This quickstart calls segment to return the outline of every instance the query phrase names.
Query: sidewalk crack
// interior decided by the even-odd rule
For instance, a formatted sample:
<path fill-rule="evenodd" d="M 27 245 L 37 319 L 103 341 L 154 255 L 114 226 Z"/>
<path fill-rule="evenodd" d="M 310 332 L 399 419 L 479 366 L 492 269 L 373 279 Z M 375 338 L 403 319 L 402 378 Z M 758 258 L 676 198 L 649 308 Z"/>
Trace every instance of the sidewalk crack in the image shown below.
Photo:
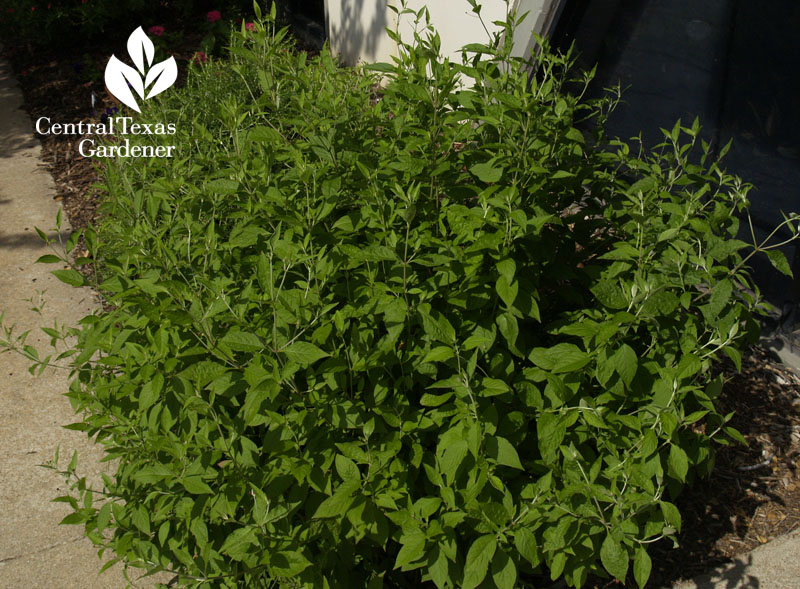
<path fill-rule="evenodd" d="M 3 565 L 9 562 L 23 558 L 27 556 L 43 553 L 60 546 L 82 540 L 85 536 L 80 536 L 67 540 L 61 541 L 39 549 L 13 556 L 4 558 L 0 558 L 0 565 Z"/>

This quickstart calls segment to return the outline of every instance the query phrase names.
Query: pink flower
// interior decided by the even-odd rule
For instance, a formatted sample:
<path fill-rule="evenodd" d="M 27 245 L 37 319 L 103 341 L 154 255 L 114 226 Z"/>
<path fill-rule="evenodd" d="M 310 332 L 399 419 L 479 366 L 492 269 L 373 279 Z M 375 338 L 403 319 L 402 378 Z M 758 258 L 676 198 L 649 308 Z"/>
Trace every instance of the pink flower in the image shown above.
<path fill-rule="evenodd" d="M 257 29 L 256 25 L 252 22 L 249 22 L 245 24 L 245 29 L 248 31 L 253 31 L 257 30 Z"/>
<path fill-rule="evenodd" d="M 207 61 L 207 57 L 205 53 L 201 51 L 197 51 L 193 57 L 192 61 L 197 64 L 201 63 L 205 63 Z"/>
<path fill-rule="evenodd" d="M 166 29 L 162 26 L 156 25 L 149 27 L 148 32 L 154 35 L 159 37 L 163 35 Z"/>
<path fill-rule="evenodd" d="M 214 11 L 209 11 L 207 14 L 207 20 L 210 24 L 211 23 L 218 21 L 222 18 L 221 12 L 217 10 L 212 10 Z"/>

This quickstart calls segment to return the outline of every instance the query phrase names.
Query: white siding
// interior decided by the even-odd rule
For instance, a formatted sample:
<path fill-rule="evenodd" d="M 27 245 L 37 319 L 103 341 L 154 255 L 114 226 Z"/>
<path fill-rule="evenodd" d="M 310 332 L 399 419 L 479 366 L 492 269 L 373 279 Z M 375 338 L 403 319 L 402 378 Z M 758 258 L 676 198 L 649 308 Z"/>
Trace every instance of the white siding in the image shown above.
<path fill-rule="evenodd" d="M 395 45 L 385 32 L 386 27 L 394 31 L 396 24 L 396 14 L 388 9 L 386 0 L 326 0 L 328 34 L 332 50 L 338 54 L 344 63 L 352 65 L 358 62 L 389 62 L 396 53 Z M 409 0 L 408 7 L 416 10 L 427 4 L 432 23 L 441 36 L 443 56 L 459 59 L 459 50 L 464 44 L 488 41 L 488 36 L 482 24 L 465 0 Z M 519 14 L 529 12 L 524 22 L 517 30 L 514 40 L 514 53 L 521 56 L 531 48 L 531 32 L 548 32 L 558 13 L 558 8 L 564 0 L 512 0 Z M 506 0 L 483 0 L 481 15 L 490 32 L 498 30 L 492 21 L 505 20 L 507 9 Z M 408 38 L 413 29 L 410 17 L 406 15 L 401 18 L 400 32 L 404 39 Z"/>

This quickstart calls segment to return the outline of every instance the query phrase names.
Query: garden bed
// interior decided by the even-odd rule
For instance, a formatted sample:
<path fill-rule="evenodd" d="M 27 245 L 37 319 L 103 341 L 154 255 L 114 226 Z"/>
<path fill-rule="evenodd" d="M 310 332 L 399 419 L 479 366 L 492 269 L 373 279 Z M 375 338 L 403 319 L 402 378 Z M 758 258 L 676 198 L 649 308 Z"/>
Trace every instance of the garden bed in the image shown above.
<path fill-rule="evenodd" d="M 795 528 L 800 524 L 800 380 L 759 348 L 751 348 L 744 358 L 741 375 L 727 359 L 718 366 L 729 379 L 719 400 L 721 413 L 737 411 L 730 424 L 744 435 L 751 446 L 730 446 L 719 450 L 713 475 L 685 490 L 677 503 L 683 516 L 683 527 L 678 539 L 681 547 L 673 551 L 671 542 L 663 541 L 652 550 L 653 565 L 652 586 L 663 585 L 681 578 L 690 578 Z M 45 115 L 61 122 L 97 121 L 113 104 L 100 81 L 82 82 L 75 64 L 85 62 L 83 53 L 32 54 L 7 47 L 5 57 L 11 61 L 25 96 L 25 107 L 33 120 Z M 80 137 L 41 136 L 44 164 L 54 177 L 60 199 L 74 230 L 84 228 L 97 221 L 97 208 L 102 195 L 92 186 L 100 180 L 96 162 L 80 157 L 76 151 Z M 173 49 L 179 63 L 179 70 L 184 71 L 194 51 L 194 41 L 187 40 L 186 46 Z M 101 71 L 105 60 L 116 48 L 96 47 L 91 58 Z M 620 587 L 621 583 L 593 580 L 594 587 Z M 92 92 L 98 99 L 92 107 Z"/>

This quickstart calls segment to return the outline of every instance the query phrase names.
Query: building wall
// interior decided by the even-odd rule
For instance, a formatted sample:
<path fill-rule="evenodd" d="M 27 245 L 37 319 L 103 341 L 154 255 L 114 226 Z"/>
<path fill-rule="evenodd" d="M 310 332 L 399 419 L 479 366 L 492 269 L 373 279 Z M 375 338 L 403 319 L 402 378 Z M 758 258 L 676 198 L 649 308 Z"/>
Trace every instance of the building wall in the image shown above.
<path fill-rule="evenodd" d="M 397 15 L 386 7 L 386 0 L 325 0 L 329 42 L 334 52 L 338 54 L 344 63 L 351 65 L 360 62 L 391 62 L 391 56 L 398 54 L 395 44 L 387 35 L 385 29 L 395 30 L 397 26 Z M 442 42 L 442 52 L 444 56 L 460 59 L 460 47 L 468 43 L 487 42 L 489 37 L 480 19 L 472 11 L 466 0 L 408 0 L 408 7 L 417 10 L 427 4 L 432 23 L 440 35 Z M 562 0 L 510 0 L 520 14 L 528 12 L 524 21 L 515 34 L 514 43 L 514 53 L 521 56 L 532 48 L 531 32 L 546 33 L 557 15 Z M 496 32 L 499 28 L 491 22 L 505 20 L 508 8 L 506 0 L 481 0 L 481 16 L 490 33 Z M 413 33 L 413 19 L 405 14 L 401 17 L 399 31 L 405 40 Z"/>

